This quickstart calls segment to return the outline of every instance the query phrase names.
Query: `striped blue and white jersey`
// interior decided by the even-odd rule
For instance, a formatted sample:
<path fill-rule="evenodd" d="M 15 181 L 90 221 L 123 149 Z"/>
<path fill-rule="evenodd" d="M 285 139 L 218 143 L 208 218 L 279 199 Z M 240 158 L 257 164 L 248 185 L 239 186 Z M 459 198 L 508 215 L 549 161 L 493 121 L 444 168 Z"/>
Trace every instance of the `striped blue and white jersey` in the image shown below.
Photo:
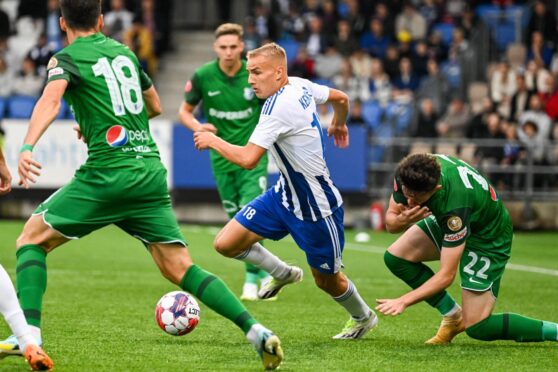
<path fill-rule="evenodd" d="M 316 221 L 329 216 L 342 205 L 341 195 L 332 181 L 325 161 L 322 129 L 316 113 L 316 104 L 325 104 L 329 95 L 329 88 L 297 77 L 289 77 L 289 83 L 267 99 L 262 109 L 259 121 L 249 141 L 270 151 L 275 159 L 281 174 L 274 188 L 276 195 L 284 207 L 293 213 L 301 220 Z"/>

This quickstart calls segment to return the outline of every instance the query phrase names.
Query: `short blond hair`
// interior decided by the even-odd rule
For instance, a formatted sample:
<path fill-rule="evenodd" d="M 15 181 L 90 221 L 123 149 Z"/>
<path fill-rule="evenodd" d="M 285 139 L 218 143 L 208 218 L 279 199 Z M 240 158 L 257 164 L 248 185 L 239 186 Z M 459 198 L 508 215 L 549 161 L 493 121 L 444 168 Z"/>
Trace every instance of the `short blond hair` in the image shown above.
<path fill-rule="evenodd" d="M 249 58 L 262 55 L 262 56 L 269 57 L 274 59 L 279 60 L 286 65 L 287 63 L 287 58 L 286 54 L 285 49 L 276 43 L 272 42 L 273 43 L 268 43 L 256 49 L 251 50 L 247 53 L 247 57 Z"/>
<path fill-rule="evenodd" d="M 243 28 L 241 25 L 233 23 L 224 23 L 217 27 L 217 28 L 214 33 L 215 39 L 217 39 L 222 36 L 225 35 L 235 35 L 242 39 L 243 35 Z"/>

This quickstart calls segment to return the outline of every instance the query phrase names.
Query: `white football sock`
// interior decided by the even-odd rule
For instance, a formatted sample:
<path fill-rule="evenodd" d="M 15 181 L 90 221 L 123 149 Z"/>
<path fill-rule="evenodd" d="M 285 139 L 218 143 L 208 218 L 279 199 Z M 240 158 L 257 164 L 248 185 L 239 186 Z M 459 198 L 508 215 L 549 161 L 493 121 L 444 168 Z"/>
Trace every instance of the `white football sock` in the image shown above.
<path fill-rule="evenodd" d="M 20 346 L 23 351 L 28 343 L 37 344 L 32 334 L 32 331 L 27 323 L 22 310 L 18 301 L 16 293 L 12 283 L 5 269 L 0 264 L 0 310 L 13 333 L 16 337 Z"/>
<path fill-rule="evenodd" d="M 337 297 L 333 297 L 333 299 L 346 309 L 349 313 L 355 320 L 360 321 L 368 318 L 371 314 L 371 310 L 361 297 L 353 283 L 348 279 L 348 287 L 345 293 Z"/>
<path fill-rule="evenodd" d="M 242 261 L 250 263 L 267 272 L 274 278 L 281 280 L 286 279 L 290 273 L 290 265 L 281 260 L 265 248 L 259 243 L 254 243 L 251 247 L 241 254 L 234 258 Z"/>
<path fill-rule="evenodd" d="M 258 350 L 262 347 L 258 344 L 261 342 L 260 334 L 264 331 L 268 330 L 262 325 L 258 323 L 255 323 L 246 334 L 246 337 L 251 344 Z"/>
<path fill-rule="evenodd" d="M 442 315 L 445 317 L 451 317 L 455 315 L 460 309 L 461 311 L 461 307 L 456 303 L 453 308 L 449 311 L 446 313 Z"/>

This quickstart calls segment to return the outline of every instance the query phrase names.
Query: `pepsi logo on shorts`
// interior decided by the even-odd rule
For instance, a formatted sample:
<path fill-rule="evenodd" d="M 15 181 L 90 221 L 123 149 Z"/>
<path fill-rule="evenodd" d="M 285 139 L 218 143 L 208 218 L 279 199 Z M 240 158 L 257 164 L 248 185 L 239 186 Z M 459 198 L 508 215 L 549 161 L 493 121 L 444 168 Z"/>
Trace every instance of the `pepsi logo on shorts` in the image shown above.
<path fill-rule="evenodd" d="M 106 140 L 108 144 L 112 147 L 119 147 L 123 146 L 128 143 L 128 134 L 125 128 L 119 125 L 114 125 L 107 130 L 106 136 Z"/>

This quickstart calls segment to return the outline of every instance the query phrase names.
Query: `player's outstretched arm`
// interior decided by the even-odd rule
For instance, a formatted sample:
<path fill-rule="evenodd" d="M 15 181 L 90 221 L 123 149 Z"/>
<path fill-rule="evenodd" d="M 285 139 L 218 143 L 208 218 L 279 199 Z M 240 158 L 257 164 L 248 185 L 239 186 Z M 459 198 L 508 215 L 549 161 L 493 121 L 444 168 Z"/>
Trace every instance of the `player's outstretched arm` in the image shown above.
<path fill-rule="evenodd" d="M 152 86 L 145 90 L 142 94 L 144 102 L 146 105 L 147 112 L 149 119 L 150 119 L 159 115 L 162 113 L 162 109 L 160 99 L 156 90 L 154 86 Z"/>
<path fill-rule="evenodd" d="M 431 213 L 427 207 L 422 207 L 419 205 L 412 207 L 408 207 L 402 204 L 397 203 L 392 195 L 390 199 L 388 208 L 385 215 L 386 225 L 386 230 L 390 233 L 398 233 L 404 231 L 413 224 L 431 215 Z"/>
<path fill-rule="evenodd" d="M 334 111 L 334 113 L 330 127 L 328 129 L 328 136 L 333 136 L 335 145 L 341 148 L 345 148 L 349 146 L 349 138 L 348 129 L 346 125 L 346 121 L 348 116 L 349 106 L 349 97 L 343 92 L 336 89 L 330 88 L 329 94 L 327 102 L 331 104 Z"/>
<path fill-rule="evenodd" d="M 201 150 L 210 148 L 216 151 L 227 160 L 245 169 L 252 169 L 256 167 L 262 157 L 267 152 L 264 148 L 249 142 L 247 145 L 243 146 L 232 145 L 210 132 L 194 132 L 194 141 L 196 149 Z"/>
<path fill-rule="evenodd" d="M 440 270 L 421 286 L 396 299 L 378 299 L 376 309 L 386 315 L 391 315 L 395 316 L 401 314 L 407 307 L 424 300 L 449 287 L 453 282 L 457 273 L 460 260 L 465 247 L 465 242 L 457 247 L 443 248 L 440 255 Z"/>
<path fill-rule="evenodd" d="M 18 167 L 18 172 L 20 177 L 19 184 L 27 188 L 29 187 L 29 182 L 36 183 L 36 176 L 40 175 L 39 170 L 42 166 L 32 158 L 32 149 L 49 126 L 55 119 L 58 114 L 61 104 L 61 100 L 68 85 L 66 80 L 61 79 L 48 82 L 41 96 L 35 106 L 30 121 L 27 133 L 20 153 L 20 157 Z"/>
<path fill-rule="evenodd" d="M 193 113 L 196 106 L 190 104 L 184 101 L 180 106 L 178 115 L 181 122 L 186 128 L 194 132 L 203 131 L 207 131 L 216 134 L 217 130 L 215 126 L 209 123 L 201 124 L 195 117 Z"/>
<path fill-rule="evenodd" d="M 5 159 L 1 150 L 0 151 L 0 195 L 4 195 L 10 192 L 11 190 L 11 175 L 5 161 Z"/>

